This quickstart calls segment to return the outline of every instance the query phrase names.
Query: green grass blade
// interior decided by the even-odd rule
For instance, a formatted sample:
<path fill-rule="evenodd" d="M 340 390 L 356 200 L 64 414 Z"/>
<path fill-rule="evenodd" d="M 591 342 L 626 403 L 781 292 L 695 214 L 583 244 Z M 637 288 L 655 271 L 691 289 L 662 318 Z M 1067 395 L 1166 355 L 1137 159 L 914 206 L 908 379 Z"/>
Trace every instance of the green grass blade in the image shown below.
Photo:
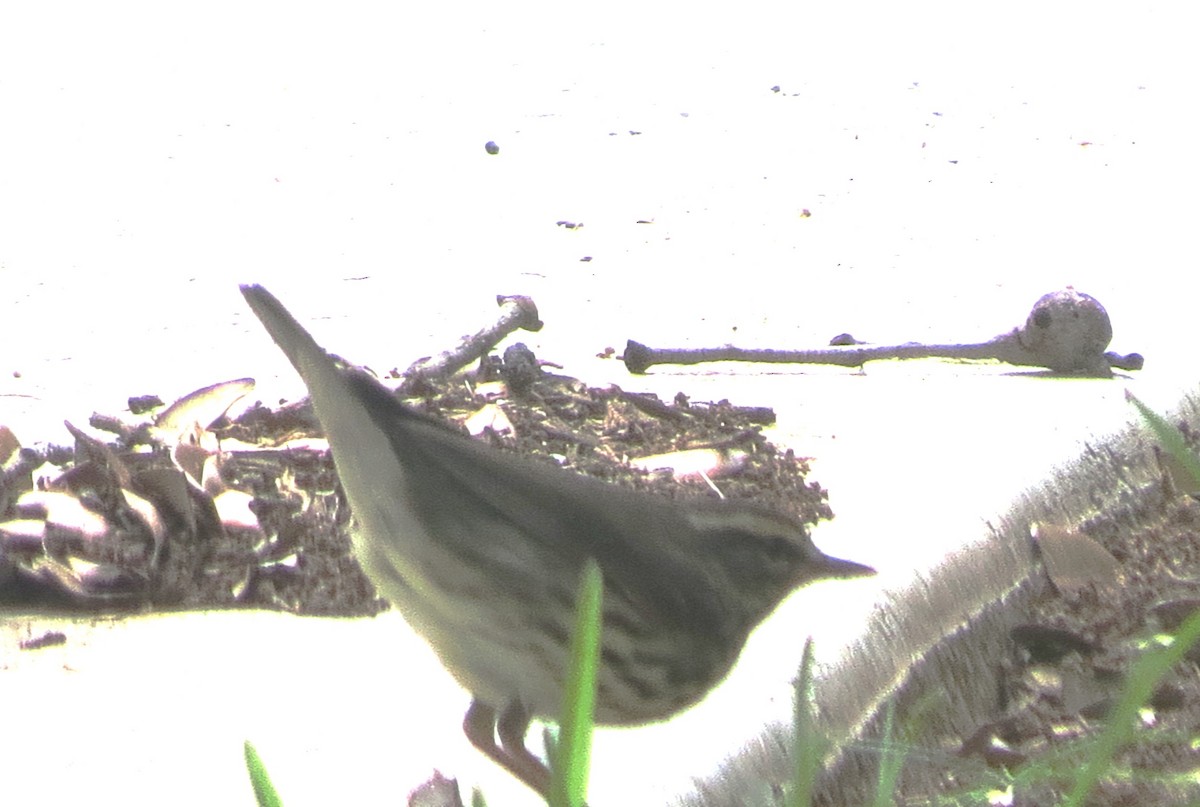
<path fill-rule="evenodd" d="M 1127 390 L 1125 398 L 1133 404 L 1160 442 L 1163 448 L 1181 464 L 1196 484 L 1200 485 L 1200 459 L 1188 447 L 1181 432 L 1164 418 L 1153 411 Z"/>
<path fill-rule="evenodd" d="M 582 807 L 586 796 L 600 648 L 600 636 L 602 617 L 602 578 L 598 565 L 590 558 L 584 568 L 577 597 L 575 629 L 573 633 L 563 715 L 553 760 L 550 804 L 554 807 Z"/>
<path fill-rule="evenodd" d="M 1200 611 L 1196 611 L 1183 623 L 1173 640 L 1168 646 L 1146 653 L 1138 660 L 1130 674 L 1128 684 L 1109 717 L 1109 725 L 1098 739 L 1066 802 L 1064 807 L 1082 807 L 1091 790 L 1112 764 L 1112 759 L 1131 734 L 1140 710 L 1153 692 L 1159 681 L 1177 664 L 1181 661 L 1188 650 L 1200 637 Z"/>
<path fill-rule="evenodd" d="M 894 723 L 895 707 L 894 702 L 889 702 L 887 706 L 881 742 L 882 753 L 879 771 L 879 776 L 874 803 L 874 807 L 890 807 L 894 802 L 894 795 L 897 781 L 905 759 L 906 751 L 903 745 L 894 738 Z"/>
<path fill-rule="evenodd" d="M 263 763 L 252 743 L 247 740 L 244 744 L 244 756 L 245 762 L 257 804 L 261 807 L 282 807 L 282 801 L 271 782 Z"/>
<path fill-rule="evenodd" d="M 805 643 L 799 673 L 795 687 L 793 769 L 793 782 L 787 801 L 788 807 L 808 807 L 812 803 L 821 766 L 827 747 L 827 742 L 816 724 L 813 685 L 813 670 L 815 662 L 813 641 L 810 636 Z"/>

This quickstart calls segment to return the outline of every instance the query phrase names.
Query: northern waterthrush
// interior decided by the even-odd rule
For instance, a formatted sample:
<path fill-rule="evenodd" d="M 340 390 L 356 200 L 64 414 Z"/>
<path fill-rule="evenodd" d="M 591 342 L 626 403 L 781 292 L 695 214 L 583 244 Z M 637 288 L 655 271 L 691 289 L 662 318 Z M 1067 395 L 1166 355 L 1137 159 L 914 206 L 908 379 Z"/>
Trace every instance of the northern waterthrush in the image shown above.
<path fill-rule="evenodd" d="M 306 382 L 354 518 L 353 550 L 368 578 L 430 644 L 448 670 L 474 697 L 463 726 L 471 743 L 533 788 L 545 794 L 550 779 L 545 765 L 524 746 L 525 733 L 532 717 L 555 717 L 561 706 L 577 582 L 586 558 L 595 558 L 603 577 L 603 619 L 596 710 L 598 724 L 633 725 L 664 719 L 697 702 L 728 674 L 751 632 L 792 590 L 814 580 L 870 575 L 871 567 L 826 556 L 815 547 L 799 520 L 748 502 L 713 499 L 671 501 L 537 463 L 476 441 L 402 404 L 389 390 L 363 372 L 337 365 L 268 290 L 254 285 L 241 287 L 247 302 Z"/>

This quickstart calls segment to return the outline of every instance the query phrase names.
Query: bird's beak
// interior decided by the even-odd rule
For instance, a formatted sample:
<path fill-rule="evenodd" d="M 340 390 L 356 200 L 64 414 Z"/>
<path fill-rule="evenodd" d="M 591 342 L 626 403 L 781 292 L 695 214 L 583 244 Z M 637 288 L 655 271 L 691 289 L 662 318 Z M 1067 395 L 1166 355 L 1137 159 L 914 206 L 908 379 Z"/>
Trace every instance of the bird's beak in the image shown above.
<path fill-rule="evenodd" d="M 818 572 L 815 576 L 819 578 L 829 578 L 842 579 L 869 576 L 874 576 L 877 572 L 873 567 L 847 560 L 822 555 L 812 561 L 812 568 Z"/>

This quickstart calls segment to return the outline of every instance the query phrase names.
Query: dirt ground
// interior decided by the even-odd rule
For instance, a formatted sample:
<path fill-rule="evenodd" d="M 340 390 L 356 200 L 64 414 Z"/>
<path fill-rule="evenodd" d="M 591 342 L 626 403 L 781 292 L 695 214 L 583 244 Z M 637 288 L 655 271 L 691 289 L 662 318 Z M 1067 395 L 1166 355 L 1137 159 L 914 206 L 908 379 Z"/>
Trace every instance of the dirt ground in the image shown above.
<path fill-rule="evenodd" d="M 257 404 L 238 418 L 167 435 L 151 425 L 156 401 L 130 401 L 134 417 L 92 419 L 113 436 L 103 443 L 77 432 L 73 444 L 40 451 L 16 448 L 10 435 L 0 435 L 0 542 L 0 604 L 103 613 L 177 609 L 266 608 L 301 614 L 370 615 L 386 608 L 349 553 L 347 508 L 312 411 L 303 401 L 274 408 Z M 1155 501 L 1142 502 L 1149 526 L 1138 532 L 1109 531 L 1102 513 L 1082 530 L 1113 558 L 1121 585 L 1104 591 L 1086 585 L 1065 595 L 1060 586 L 1046 585 L 1033 619 L 1012 632 L 1003 691 L 997 694 L 995 720 L 961 742 L 958 754 L 945 758 L 947 791 L 973 794 L 1013 784 L 1013 805 L 1056 804 L 1077 765 L 1081 739 L 1098 733 L 1131 665 L 1155 632 L 1174 628 L 1200 601 L 1200 502 L 1172 488 Z M 807 462 L 766 442 L 759 429 L 775 419 L 770 408 L 692 401 L 681 393 L 671 403 L 613 388 L 600 390 L 545 371 L 505 376 L 500 360 L 489 360 L 473 378 L 411 386 L 404 400 L 460 428 L 469 417 L 489 419 L 480 439 L 582 473 L 668 497 L 713 495 L 707 480 L 632 469 L 628 459 L 691 450 L 725 496 L 753 498 L 792 513 L 808 525 L 832 517 L 825 491 L 809 479 Z M 1200 655 L 1194 652 L 1158 686 L 1135 741 L 1117 757 L 1117 766 L 1087 803 L 1096 805 L 1177 804 L 1200 795 L 1195 737 L 1200 734 Z M 932 795 L 900 790 L 902 804 L 932 803 Z M 48 634 L 25 643 L 29 652 L 64 639 Z M 1063 774 L 1025 776 L 1034 767 Z"/>
<path fill-rule="evenodd" d="M 938 769 L 941 783 L 930 789 L 928 776 L 914 776 L 923 783 L 917 792 L 899 786 L 900 804 L 985 803 L 1037 806 L 1062 803 L 1126 689 L 1132 669 L 1148 652 L 1158 649 L 1200 605 L 1200 504 L 1191 486 L 1163 460 L 1159 482 L 1139 488 L 1137 497 L 1111 497 L 1072 529 L 1039 526 L 1034 547 L 1040 563 L 1022 604 L 1022 615 L 995 659 L 999 684 L 994 701 L 994 716 L 963 738 L 951 738 L 936 749 L 913 749 L 912 766 Z M 1200 732 L 1200 649 L 1194 646 L 1156 685 L 1133 726 L 1132 740 L 1120 750 L 1085 803 L 1090 806 L 1200 804 L 1199 756 L 1196 739 Z M 1182 420 L 1178 425 L 1194 452 L 1199 441 Z"/>

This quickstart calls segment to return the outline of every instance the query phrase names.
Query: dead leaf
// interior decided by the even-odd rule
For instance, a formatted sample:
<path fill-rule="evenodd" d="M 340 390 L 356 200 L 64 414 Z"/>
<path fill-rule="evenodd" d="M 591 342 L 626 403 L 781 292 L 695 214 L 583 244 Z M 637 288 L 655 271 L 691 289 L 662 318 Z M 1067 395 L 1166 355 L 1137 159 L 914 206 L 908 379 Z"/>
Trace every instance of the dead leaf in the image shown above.
<path fill-rule="evenodd" d="M 253 378 L 244 378 L 215 384 L 199 389 L 175 401 L 155 419 L 154 430 L 166 444 L 173 444 L 179 435 L 196 426 L 206 430 L 223 415 L 235 403 L 254 389 L 255 383 Z"/>
<path fill-rule="evenodd" d="M 1047 572 L 1052 582 L 1061 594 L 1075 594 L 1089 586 L 1094 586 L 1100 590 L 1117 588 L 1121 583 L 1120 565 L 1116 558 L 1095 540 L 1077 530 L 1049 524 L 1035 524 L 1032 528 L 1032 534 L 1040 551 Z"/>

